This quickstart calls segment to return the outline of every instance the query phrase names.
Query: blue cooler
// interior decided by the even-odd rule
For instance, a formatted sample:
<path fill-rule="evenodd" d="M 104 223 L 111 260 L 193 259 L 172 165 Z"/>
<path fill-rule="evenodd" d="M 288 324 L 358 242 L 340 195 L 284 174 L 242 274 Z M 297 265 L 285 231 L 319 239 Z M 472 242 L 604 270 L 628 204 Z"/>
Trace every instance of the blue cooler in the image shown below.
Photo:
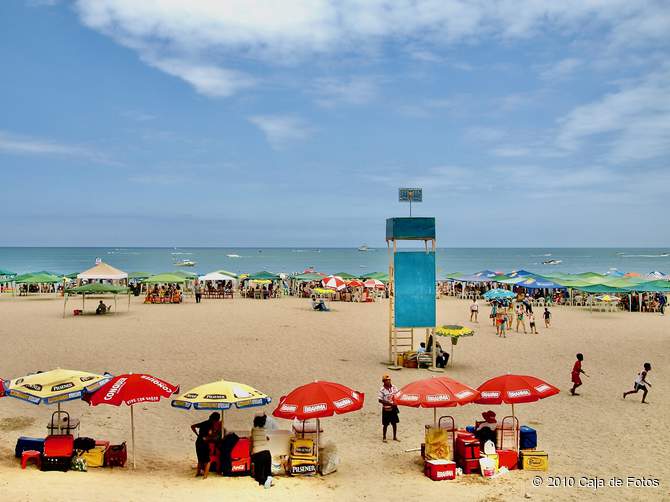
<path fill-rule="evenodd" d="M 469 425 L 467 426 L 466 427 L 466 431 L 470 433 L 474 433 L 476 429 L 475 426 Z"/>
<path fill-rule="evenodd" d="M 537 448 L 537 434 L 536 430 L 523 424 L 520 428 L 520 449 L 533 449 Z"/>
<path fill-rule="evenodd" d="M 15 454 L 16 458 L 21 458 L 23 452 L 29 450 L 39 451 L 42 455 L 44 451 L 44 444 L 45 440 L 42 438 L 19 437 L 16 444 L 15 449 Z"/>

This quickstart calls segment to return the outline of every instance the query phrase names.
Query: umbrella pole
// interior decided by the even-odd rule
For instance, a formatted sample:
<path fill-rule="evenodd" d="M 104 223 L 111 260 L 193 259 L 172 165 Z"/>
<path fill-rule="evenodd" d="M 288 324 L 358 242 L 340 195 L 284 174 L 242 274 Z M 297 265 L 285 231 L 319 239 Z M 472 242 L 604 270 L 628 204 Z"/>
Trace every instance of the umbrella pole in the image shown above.
<path fill-rule="evenodd" d="M 135 440 L 134 417 L 134 411 L 133 413 L 134 406 L 132 405 L 130 406 L 131 424 L 131 433 L 132 451 L 132 455 L 133 469 L 137 468 L 136 467 L 135 446 Z"/>
<path fill-rule="evenodd" d="M 320 470 L 319 463 L 319 441 L 320 435 L 319 437 L 320 431 L 320 421 L 318 417 L 316 420 L 316 455 L 317 469 Z"/>
<path fill-rule="evenodd" d="M 437 427 L 437 412 L 436 408 L 433 408 L 434 414 L 434 427 Z"/>

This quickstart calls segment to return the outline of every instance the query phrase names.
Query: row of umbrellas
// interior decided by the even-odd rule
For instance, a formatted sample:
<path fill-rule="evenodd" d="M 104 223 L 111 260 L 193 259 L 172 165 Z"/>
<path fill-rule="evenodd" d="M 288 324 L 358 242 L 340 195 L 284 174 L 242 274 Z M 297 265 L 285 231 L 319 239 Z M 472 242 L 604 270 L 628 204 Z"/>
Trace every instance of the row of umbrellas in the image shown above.
<path fill-rule="evenodd" d="M 348 280 L 336 275 L 332 275 L 322 279 L 321 282 L 324 288 L 336 291 L 340 291 L 349 287 L 364 287 L 370 289 L 384 289 L 385 287 L 382 281 L 372 278 L 362 281 L 358 279 L 352 279 Z"/>
<path fill-rule="evenodd" d="M 75 370 L 56 369 L 15 379 L 0 386 L 7 395 L 36 404 L 58 404 L 59 410 L 62 402 L 83 397 L 89 404 L 95 406 L 103 404 L 118 406 L 125 404 L 131 408 L 132 460 L 135 468 L 135 440 L 133 404 L 157 402 L 162 398 L 168 398 L 179 392 L 179 386 L 148 374 L 99 375 Z M 437 408 L 458 406 L 472 403 L 490 405 L 511 404 L 514 417 L 514 404 L 532 402 L 558 394 L 560 390 L 537 377 L 507 374 L 490 379 L 475 389 L 448 377 L 435 377 L 411 383 L 403 387 L 395 397 L 395 404 L 403 406 L 433 408 L 435 421 Z M 338 383 L 318 380 L 298 387 L 281 398 L 273 415 L 279 418 L 304 421 L 310 419 L 318 419 L 360 410 L 364 403 L 365 394 Z M 241 409 L 271 404 L 272 400 L 268 395 L 246 384 L 221 380 L 193 388 L 172 400 L 173 407 L 189 410 L 219 410 L 223 412 L 234 407 Z"/>

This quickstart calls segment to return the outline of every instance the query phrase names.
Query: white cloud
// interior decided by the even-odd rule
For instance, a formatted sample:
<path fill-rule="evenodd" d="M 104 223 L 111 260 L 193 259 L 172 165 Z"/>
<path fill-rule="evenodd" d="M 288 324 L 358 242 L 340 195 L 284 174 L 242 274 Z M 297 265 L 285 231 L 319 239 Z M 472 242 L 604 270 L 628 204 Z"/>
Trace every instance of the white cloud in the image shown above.
<path fill-rule="evenodd" d="M 595 102 L 577 107 L 559 121 L 559 132 L 556 140 L 559 147 L 571 152 L 579 150 L 587 138 L 602 139 L 609 152 L 607 156 L 610 161 L 617 162 L 652 159 L 670 154 L 670 75 L 670 66 L 648 75 L 638 81 L 621 84 L 619 91 L 608 94 Z"/>
<path fill-rule="evenodd" d="M 623 33 L 634 38 L 634 46 L 638 48 L 661 42 L 670 30 L 670 15 L 664 2 L 617 0 L 566 0 L 551 2 L 532 0 L 501 0 L 494 2 L 455 0 L 284 0 L 279 3 L 272 0 L 201 0 L 194 2 L 174 0 L 77 0 L 75 6 L 84 24 L 114 38 L 118 42 L 137 51 L 144 60 L 163 71 L 188 81 L 201 93 L 211 96 L 228 96 L 250 85 L 255 79 L 234 69 L 243 60 L 259 61 L 276 66 L 296 63 L 315 56 L 334 56 L 369 53 L 372 48 L 393 42 L 414 44 L 425 49 L 414 56 L 424 60 L 434 59 L 436 53 L 430 49 L 456 43 L 477 44 L 484 39 L 504 40 L 526 38 L 553 30 L 564 35 L 583 35 L 584 27 L 609 41 L 610 46 L 625 47 L 620 42 Z"/>
<path fill-rule="evenodd" d="M 325 78 L 320 78 L 315 81 L 313 92 L 316 96 L 317 103 L 326 107 L 332 107 L 338 104 L 360 105 L 368 103 L 376 98 L 378 91 L 378 79 L 371 76 L 354 76 L 347 79 Z"/>
<path fill-rule="evenodd" d="M 35 138 L 17 135 L 0 130 L 0 152 L 21 155 L 32 155 L 58 157 L 66 157 L 77 158 L 97 163 L 111 165 L 117 165 L 118 163 L 111 160 L 104 154 L 88 147 L 56 142 L 56 141 L 39 138 Z"/>
<path fill-rule="evenodd" d="M 285 115 L 258 115 L 249 117 L 249 121 L 256 126 L 262 131 L 273 148 L 279 150 L 284 148 L 293 142 L 305 139 L 311 135 L 313 131 L 311 127 L 302 119 L 298 117 Z"/>
<path fill-rule="evenodd" d="M 583 61 L 578 58 L 567 58 L 557 62 L 554 64 L 546 66 L 540 71 L 540 79 L 551 81 L 564 79 L 570 76 L 583 65 Z"/>
<path fill-rule="evenodd" d="M 241 72 L 212 65 L 187 62 L 177 59 L 149 59 L 149 64 L 171 75 L 181 78 L 190 84 L 201 94 L 212 97 L 227 97 L 243 89 L 255 85 L 255 79 Z"/>

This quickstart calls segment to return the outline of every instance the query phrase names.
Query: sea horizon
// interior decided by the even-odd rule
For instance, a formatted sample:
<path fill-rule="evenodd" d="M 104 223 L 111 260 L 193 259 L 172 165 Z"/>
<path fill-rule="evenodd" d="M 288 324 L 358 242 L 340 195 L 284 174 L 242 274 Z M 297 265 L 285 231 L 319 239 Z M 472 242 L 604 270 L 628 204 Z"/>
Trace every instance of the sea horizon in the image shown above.
<path fill-rule="evenodd" d="M 155 273 L 180 269 L 179 261 L 187 259 L 197 264 L 182 268 L 200 274 L 222 269 L 237 273 L 252 273 L 261 270 L 289 273 L 300 272 L 310 269 L 326 273 L 348 272 L 354 275 L 388 270 L 389 257 L 387 247 L 369 247 L 367 253 L 354 247 L 298 246 L 269 247 L 265 246 L 150 246 L 1 246 L 0 251 L 0 268 L 18 273 L 43 270 L 67 274 L 84 270 L 94 265 L 97 258 L 128 272 L 139 271 Z M 455 272 L 470 273 L 485 269 L 502 272 L 524 269 L 540 274 L 593 272 L 604 273 L 611 270 L 644 274 L 657 270 L 666 273 L 670 270 L 670 251 L 663 247 L 457 247 L 438 246 L 437 251 L 438 279 Z M 402 250 L 423 249 L 411 245 Z"/>

